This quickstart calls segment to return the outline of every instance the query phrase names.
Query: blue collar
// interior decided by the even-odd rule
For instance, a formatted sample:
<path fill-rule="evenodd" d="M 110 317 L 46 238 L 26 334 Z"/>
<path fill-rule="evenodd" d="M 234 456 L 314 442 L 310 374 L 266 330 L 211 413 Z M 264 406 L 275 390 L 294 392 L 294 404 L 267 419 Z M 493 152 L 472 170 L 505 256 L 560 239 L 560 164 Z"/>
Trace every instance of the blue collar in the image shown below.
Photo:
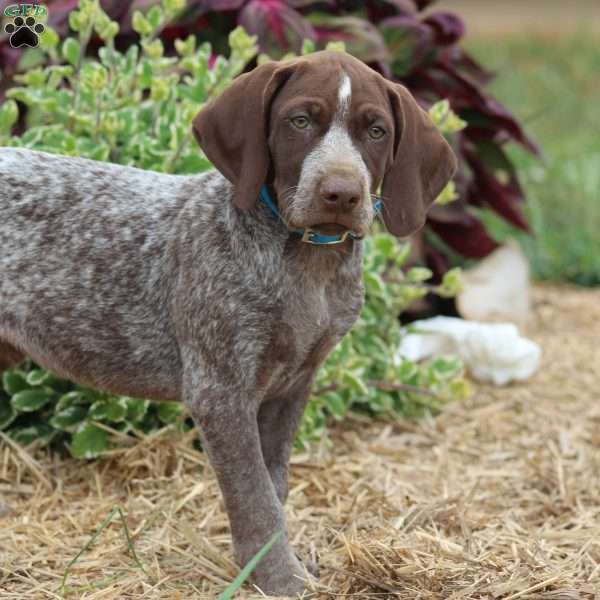
<path fill-rule="evenodd" d="M 354 240 L 358 240 L 363 239 L 351 231 L 346 231 L 338 235 L 323 235 L 308 228 L 306 229 L 297 229 L 291 230 L 291 232 L 300 235 L 303 242 L 315 245 L 330 245 L 342 243 L 349 237 Z M 260 200 L 268 207 L 275 217 L 285 224 L 277 208 L 272 200 L 268 191 L 267 185 L 262 185 L 260 192 Z M 381 208 L 381 201 L 377 200 L 374 205 L 375 214 L 378 214 Z"/>

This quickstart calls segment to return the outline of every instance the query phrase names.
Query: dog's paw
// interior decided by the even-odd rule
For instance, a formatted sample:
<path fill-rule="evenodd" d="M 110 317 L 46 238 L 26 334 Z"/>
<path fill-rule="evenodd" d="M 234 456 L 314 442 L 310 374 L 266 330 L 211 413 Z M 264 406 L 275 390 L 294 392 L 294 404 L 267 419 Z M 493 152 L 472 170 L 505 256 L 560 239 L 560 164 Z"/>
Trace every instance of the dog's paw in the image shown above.
<path fill-rule="evenodd" d="M 301 562 L 291 552 L 287 556 L 285 552 L 283 555 L 275 555 L 271 557 L 267 555 L 254 571 L 252 575 L 252 582 L 263 592 L 269 595 L 278 596 L 297 597 L 303 594 L 307 588 L 310 580 L 314 580 L 309 572 L 303 567 Z"/>
<path fill-rule="evenodd" d="M 30 15 L 25 19 L 17 15 L 12 23 L 5 24 L 4 30 L 9 36 L 9 43 L 14 48 L 18 48 L 22 46 L 28 46 L 34 48 L 38 46 L 39 42 L 39 35 L 43 33 L 45 29 L 44 25 L 40 23 L 36 23 L 36 19 Z"/>

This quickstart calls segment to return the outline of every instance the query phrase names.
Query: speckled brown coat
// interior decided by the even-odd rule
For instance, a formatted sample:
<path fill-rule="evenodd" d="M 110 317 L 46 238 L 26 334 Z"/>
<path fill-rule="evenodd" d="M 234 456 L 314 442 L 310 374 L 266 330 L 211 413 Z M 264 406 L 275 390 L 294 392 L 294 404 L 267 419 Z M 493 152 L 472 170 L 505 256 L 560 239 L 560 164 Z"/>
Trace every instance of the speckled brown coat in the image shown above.
<path fill-rule="evenodd" d="M 426 209 L 456 169 L 452 151 L 403 87 L 389 83 L 349 55 L 324 52 L 283 64 L 269 63 L 240 78 L 196 118 L 194 131 L 208 157 L 219 170 L 196 176 L 176 176 L 20 149 L 0 148 L 0 369 L 16 363 L 25 355 L 60 375 L 103 390 L 140 397 L 183 401 L 190 407 L 222 489 L 238 562 L 245 563 L 274 532 L 286 529 L 282 505 L 287 495 L 287 472 L 290 449 L 317 367 L 357 318 L 362 304 L 361 241 L 349 239 L 334 247 L 309 245 L 287 229 L 311 227 L 327 233 L 351 230 L 359 237 L 366 235 L 374 215 L 371 196 L 383 182 L 384 219 L 390 231 L 403 236 L 423 225 Z M 284 535 L 255 571 L 253 580 L 265 591 L 282 595 L 302 592 L 305 573 Z M 286 225 L 274 217 L 265 205 L 256 202 L 261 184 L 267 182 Z"/>

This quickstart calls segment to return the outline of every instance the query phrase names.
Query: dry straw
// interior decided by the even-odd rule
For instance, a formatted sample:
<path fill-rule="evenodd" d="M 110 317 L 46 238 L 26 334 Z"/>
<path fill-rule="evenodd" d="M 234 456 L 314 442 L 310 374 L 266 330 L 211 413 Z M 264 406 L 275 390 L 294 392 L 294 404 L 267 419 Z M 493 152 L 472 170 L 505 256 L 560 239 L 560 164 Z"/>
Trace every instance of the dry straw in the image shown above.
<path fill-rule="evenodd" d="M 320 563 L 321 577 L 311 597 L 330 598 L 438 600 L 600 600 L 600 403 L 598 398 L 600 354 L 600 292 L 541 288 L 535 291 L 535 320 L 529 333 L 544 346 L 544 365 L 532 381 L 502 389 L 479 386 L 470 402 L 451 405 L 439 416 L 416 423 L 378 424 L 356 420 L 339 425 L 332 433 L 333 446 L 322 444 L 295 456 L 288 511 L 291 536 L 302 557 Z M 166 430 L 90 464 L 47 455 L 32 448 L 23 451 L 4 437 L 0 441 L 0 599 L 24 600 L 52 598 L 186 600 L 216 597 L 239 572 L 231 558 L 229 533 L 216 482 L 203 456 L 192 449 L 190 435 L 177 437 Z M 70 567 L 64 588 L 62 583 L 68 565 L 112 512 L 113 516 L 95 540 Z M 246 586 L 239 598 L 261 598 L 261 593 Z M 126 535 L 117 507 L 122 510 L 131 540 Z"/>

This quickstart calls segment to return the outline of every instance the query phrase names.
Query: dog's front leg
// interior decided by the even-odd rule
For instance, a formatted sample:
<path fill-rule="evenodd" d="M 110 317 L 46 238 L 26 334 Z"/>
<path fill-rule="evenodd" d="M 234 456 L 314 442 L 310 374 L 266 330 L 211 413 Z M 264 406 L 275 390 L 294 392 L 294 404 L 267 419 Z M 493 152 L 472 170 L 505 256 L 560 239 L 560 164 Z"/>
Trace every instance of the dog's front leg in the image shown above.
<path fill-rule="evenodd" d="M 307 375 L 284 397 L 276 397 L 261 404 L 258 414 L 258 421 L 263 457 L 274 485 L 278 497 L 283 504 L 288 497 L 288 484 L 289 462 L 293 443 L 309 397 L 312 377 Z"/>
<path fill-rule="evenodd" d="M 274 487 L 262 454 L 255 406 L 246 399 L 236 397 L 236 393 L 221 387 L 210 386 L 195 390 L 187 390 L 186 401 L 199 428 L 204 448 L 214 469 L 224 498 L 225 506 L 230 522 L 236 559 L 241 566 L 248 562 L 276 532 L 283 531 L 283 535 L 254 571 L 253 580 L 264 592 L 279 595 L 296 595 L 304 590 L 304 570 L 289 545 L 283 508 Z"/>

